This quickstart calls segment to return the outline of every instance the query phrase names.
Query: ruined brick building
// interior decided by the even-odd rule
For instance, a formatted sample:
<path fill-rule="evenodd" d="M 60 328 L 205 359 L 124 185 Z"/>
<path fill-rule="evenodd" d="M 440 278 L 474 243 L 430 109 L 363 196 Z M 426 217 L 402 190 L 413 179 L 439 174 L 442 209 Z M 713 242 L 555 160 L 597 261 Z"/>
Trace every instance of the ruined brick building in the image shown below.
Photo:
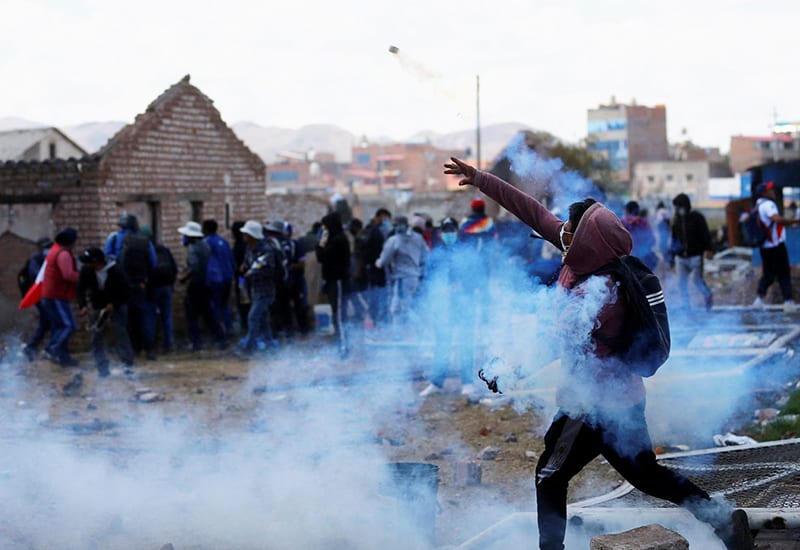
<path fill-rule="evenodd" d="M 123 212 L 137 214 L 141 224 L 151 225 L 156 237 L 172 249 L 180 266 L 186 260 L 176 229 L 188 220 L 217 219 L 223 229 L 235 219 L 267 220 L 268 210 L 265 194 L 266 166 L 229 128 L 209 98 L 191 84 L 188 75 L 156 98 L 134 122 L 124 127 L 95 154 L 78 158 L 37 161 L 17 160 L 0 163 L 0 249 L 3 259 L 0 269 L 0 332 L 22 326 L 16 307 L 19 301 L 16 279 L 18 269 L 35 248 L 35 240 L 43 236 L 52 236 L 62 227 L 71 226 L 79 231 L 78 248 L 102 244 Z"/>

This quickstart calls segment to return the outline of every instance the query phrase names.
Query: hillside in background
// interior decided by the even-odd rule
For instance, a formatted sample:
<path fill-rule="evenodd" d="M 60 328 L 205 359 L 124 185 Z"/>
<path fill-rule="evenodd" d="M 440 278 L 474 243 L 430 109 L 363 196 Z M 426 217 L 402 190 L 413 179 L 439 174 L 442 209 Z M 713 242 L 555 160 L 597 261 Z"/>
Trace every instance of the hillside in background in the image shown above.
<path fill-rule="evenodd" d="M 431 131 L 422 131 L 404 140 L 398 140 L 384 136 L 362 136 L 334 125 L 310 125 L 295 129 L 261 126 L 252 122 L 242 121 L 231 126 L 238 137 L 267 163 L 275 162 L 280 152 L 306 152 L 310 150 L 333 153 L 339 162 L 350 162 L 353 148 L 365 137 L 372 143 L 389 143 L 400 142 L 415 143 L 428 141 L 439 148 L 465 151 L 469 149 L 473 158 L 475 154 L 476 133 L 474 129 L 441 134 Z M 96 152 L 126 123 L 119 121 L 89 122 L 58 128 L 90 153 Z M 517 132 L 530 127 L 520 123 L 503 123 L 481 127 L 482 161 L 490 160 L 500 152 Z M 0 121 L 0 131 L 15 129 L 43 127 L 47 124 L 15 117 L 2 117 Z"/>

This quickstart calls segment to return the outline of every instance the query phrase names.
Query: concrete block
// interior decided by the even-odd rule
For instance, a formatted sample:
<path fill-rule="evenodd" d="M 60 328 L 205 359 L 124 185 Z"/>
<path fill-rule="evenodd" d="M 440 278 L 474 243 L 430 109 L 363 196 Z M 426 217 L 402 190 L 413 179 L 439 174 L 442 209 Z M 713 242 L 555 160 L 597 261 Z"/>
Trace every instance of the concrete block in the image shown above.
<path fill-rule="evenodd" d="M 689 550 L 688 540 L 676 533 L 657 524 L 651 524 L 620 533 L 603 535 L 592 538 L 590 545 L 590 550 Z"/>

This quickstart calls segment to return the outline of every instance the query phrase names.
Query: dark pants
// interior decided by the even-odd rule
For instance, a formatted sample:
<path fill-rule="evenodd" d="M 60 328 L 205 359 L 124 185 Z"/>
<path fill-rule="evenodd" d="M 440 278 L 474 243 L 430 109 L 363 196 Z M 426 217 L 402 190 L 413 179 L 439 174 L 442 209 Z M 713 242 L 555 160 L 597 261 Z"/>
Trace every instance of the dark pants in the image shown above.
<path fill-rule="evenodd" d="M 624 409 L 611 409 L 591 417 L 571 417 L 560 410 L 545 435 L 545 449 L 536 467 L 536 492 L 540 550 L 562 549 L 566 525 L 566 508 L 568 483 L 583 467 L 600 454 L 629 482 L 640 491 L 685 507 L 698 517 L 703 517 L 703 503 L 711 504 L 708 494 L 679 473 L 658 464 L 652 446 L 645 419 L 645 407 L 643 403 Z"/>
<path fill-rule="evenodd" d="M 209 301 L 211 310 L 215 324 L 219 326 L 223 331 L 223 335 L 229 335 L 232 331 L 232 320 L 229 301 L 230 299 L 231 281 L 219 283 L 212 283 L 208 285 Z"/>
<path fill-rule="evenodd" d="M 762 260 L 762 276 L 759 280 L 757 290 L 758 296 L 762 298 L 766 296 L 768 288 L 777 280 L 781 289 L 782 295 L 784 301 L 792 299 L 792 291 L 790 267 L 790 263 L 787 249 L 785 243 L 780 243 L 778 246 L 770 248 L 759 248 Z"/>
<path fill-rule="evenodd" d="M 71 336 L 77 329 L 77 324 L 70 300 L 48 299 L 43 299 L 42 302 L 51 324 L 51 337 L 50 341 L 46 347 L 46 351 L 52 356 L 57 358 L 62 365 L 68 364 L 73 361 L 68 348 L 68 341 Z"/>
<path fill-rule="evenodd" d="M 127 304 L 124 304 L 114 309 L 109 322 L 112 326 L 114 335 L 115 350 L 120 359 L 125 365 L 129 366 L 133 365 L 133 352 L 128 333 L 128 319 Z M 105 324 L 98 329 L 96 328 L 91 331 L 91 343 L 96 366 L 100 372 L 107 371 L 108 361 L 105 350 L 105 341 L 106 335 Z M 95 325 L 99 311 L 91 311 L 90 324 Z"/>
<path fill-rule="evenodd" d="M 163 286 L 161 287 L 152 287 L 150 290 L 150 301 L 155 310 L 156 319 L 160 321 L 161 333 L 161 344 L 164 352 L 171 352 L 174 348 L 174 335 L 172 303 L 173 299 L 173 286 Z"/>
<path fill-rule="evenodd" d="M 38 323 L 34 332 L 25 345 L 32 350 L 36 349 L 43 339 L 46 333 L 51 330 L 51 325 L 50 318 L 42 302 L 41 301 L 34 304 L 38 312 Z"/>
<path fill-rule="evenodd" d="M 346 328 L 345 315 L 345 307 L 348 287 L 346 281 L 338 280 L 325 282 L 324 289 L 332 309 L 333 324 L 336 335 L 339 352 L 342 357 L 346 356 L 349 351 L 349 346 Z"/>
<path fill-rule="evenodd" d="M 207 290 L 204 284 L 193 285 L 189 284 L 184 301 L 184 307 L 187 325 L 187 331 L 193 350 L 197 351 L 203 348 L 203 340 L 200 329 L 199 320 L 202 318 L 207 328 L 214 338 L 216 342 L 220 347 L 224 347 L 225 339 L 222 326 L 216 323 L 212 313 Z"/>
<path fill-rule="evenodd" d="M 147 354 L 154 353 L 155 345 L 154 308 L 152 304 L 147 298 L 145 287 L 138 283 L 133 283 L 131 286 L 131 295 L 128 302 L 128 325 L 130 337 L 134 350 L 144 349 Z"/>
<path fill-rule="evenodd" d="M 390 288 L 386 285 L 374 285 L 370 284 L 362 294 L 367 304 L 367 308 L 372 321 L 377 325 L 387 323 L 389 312 Z"/>

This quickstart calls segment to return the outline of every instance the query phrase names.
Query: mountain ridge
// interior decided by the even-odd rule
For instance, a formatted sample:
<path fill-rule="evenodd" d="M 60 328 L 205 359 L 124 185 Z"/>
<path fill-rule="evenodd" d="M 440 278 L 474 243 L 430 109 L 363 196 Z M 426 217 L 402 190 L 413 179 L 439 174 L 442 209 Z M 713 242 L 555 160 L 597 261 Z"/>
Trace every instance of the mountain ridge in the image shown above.
<path fill-rule="evenodd" d="M 268 126 L 245 120 L 230 125 L 235 134 L 255 153 L 268 164 L 276 162 L 282 152 L 306 152 L 310 150 L 332 153 L 338 162 L 346 163 L 351 161 L 352 149 L 365 137 L 333 124 L 309 124 L 296 129 Z M 403 140 L 398 140 L 387 136 L 367 137 L 371 143 L 430 143 L 438 148 L 470 151 L 474 157 L 476 133 L 475 128 L 458 131 L 442 133 L 431 130 L 422 130 Z M 57 128 L 90 153 L 96 152 L 118 131 L 128 123 L 120 121 L 92 121 Z M 508 143 L 517 132 L 532 128 L 517 121 L 487 125 L 481 128 L 481 146 L 483 160 L 494 158 Z M 51 126 L 47 124 L 18 117 L 0 117 L 0 131 Z"/>

